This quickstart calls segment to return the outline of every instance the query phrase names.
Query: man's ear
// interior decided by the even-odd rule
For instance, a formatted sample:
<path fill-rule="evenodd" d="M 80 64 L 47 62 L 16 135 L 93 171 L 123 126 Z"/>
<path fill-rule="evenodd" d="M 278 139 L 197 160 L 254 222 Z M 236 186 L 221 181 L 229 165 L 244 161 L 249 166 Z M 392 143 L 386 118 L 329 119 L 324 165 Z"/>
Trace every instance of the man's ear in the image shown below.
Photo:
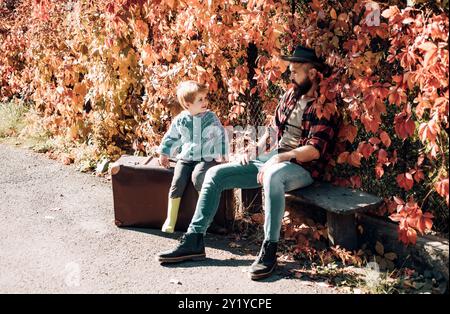
<path fill-rule="evenodd" d="M 309 79 L 312 81 L 314 81 L 316 79 L 317 75 L 317 69 L 313 68 L 311 68 L 310 70 L 309 68 L 308 75 Z"/>

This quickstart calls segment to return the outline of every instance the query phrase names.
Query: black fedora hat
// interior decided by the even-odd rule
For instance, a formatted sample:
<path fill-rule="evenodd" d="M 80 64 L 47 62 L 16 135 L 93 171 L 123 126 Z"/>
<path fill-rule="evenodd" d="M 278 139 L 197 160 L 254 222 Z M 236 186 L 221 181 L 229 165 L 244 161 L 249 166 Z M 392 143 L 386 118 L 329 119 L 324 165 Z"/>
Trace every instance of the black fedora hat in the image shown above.
<path fill-rule="evenodd" d="M 298 45 L 291 56 L 282 55 L 281 58 L 282 59 L 286 61 L 297 63 L 311 63 L 317 66 L 321 70 L 325 69 L 326 66 L 323 60 L 317 57 L 314 50 L 300 45 Z"/>

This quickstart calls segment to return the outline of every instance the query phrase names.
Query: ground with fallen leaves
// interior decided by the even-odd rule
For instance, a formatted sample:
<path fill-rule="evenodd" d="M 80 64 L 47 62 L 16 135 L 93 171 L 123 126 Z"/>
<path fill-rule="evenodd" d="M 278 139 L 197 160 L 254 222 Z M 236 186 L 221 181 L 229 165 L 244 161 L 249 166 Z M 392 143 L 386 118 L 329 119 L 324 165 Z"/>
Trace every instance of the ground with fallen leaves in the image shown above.
<path fill-rule="evenodd" d="M 237 293 L 241 294 L 250 293 L 264 294 L 275 293 L 338 293 L 337 289 L 326 283 L 287 277 L 285 267 L 280 267 L 272 278 L 259 282 L 250 281 L 247 271 L 260 248 L 247 241 L 239 241 L 238 247 L 233 247 L 231 236 L 208 235 L 206 239 L 208 260 L 201 262 L 191 262 L 170 266 L 161 266 L 154 258 L 158 252 L 174 247 L 181 233 L 167 235 L 157 230 L 147 229 L 123 229 L 115 227 L 111 182 L 104 178 L 78 172 L 73 164 L 68 166 L 26 149 L 0 143 L 0 213 L 1 226 L 0 235 L 0 293 Z M 294 269 L 300 264 L 292 262 Z"/>
<path fill-rule="evenodd" d="M 0 182 L 0 222 L 3 226 L 0 232 L 0 293 L 315 293 L 355 293 L 436 292 L 439 287 L 433 280 L 433 273 L 422 275 L 409 268 L 387 272 L 374 270 L 364 262 L 365 255 L 351 254 L 340 249 L 314 245 L 300 246 L 297 239 L 322 242 L 326 232 L 325 226 L 310 225 L 286 220 L 280 246 L 279 267 L 271 278 L 258 282 L 251 281 L 248 277 L 248 268 L 258 252 L 261 241 L 262 231 L 258 216 L 240 216 L 234 227 L 235 233 L 224 235 L 208 234 L 206 239 L 208 260 L 201 262 L 190 262 L 178 265 L 162 266 L 155 260 L 156 253 L 174 246 L 181 233 L 167 235 L 153 229 L 119 229 L 114 224 L 113 205 L 111 183 L 107 178 L 78 172 L 73 165 L 65 165 L 22 147 L 0 144 L 0 171 L 2 175 Z"/>

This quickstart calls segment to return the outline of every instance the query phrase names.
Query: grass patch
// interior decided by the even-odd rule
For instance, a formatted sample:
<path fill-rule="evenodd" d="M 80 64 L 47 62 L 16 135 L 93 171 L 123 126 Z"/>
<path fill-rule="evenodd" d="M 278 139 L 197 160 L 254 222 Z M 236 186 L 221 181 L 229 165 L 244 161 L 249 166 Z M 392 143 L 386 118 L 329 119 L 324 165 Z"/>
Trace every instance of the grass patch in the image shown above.
<path fill-rule="evenodd" d="M 9 102 L 0 103 L 0 142 L 7 144 L 21 146 L 40 153 L 45 153 L 54 150 L 55 146 L 52 139 L 51 134 L 48 130 L 44 129 L 40 123 L 39 124 L 40 119 L 39 115 L 25 103 L 22 101 L 16 99 Z"/>
<path fill-rule="evenodd" d="M 25 119 L 25 115 L 28 111 L 27 106 L 23 102 L 19 101 L 12 101 L 4 103 L 0 103 L 0 138 L 13 137 L 18 135 L 26 125 Z"/>

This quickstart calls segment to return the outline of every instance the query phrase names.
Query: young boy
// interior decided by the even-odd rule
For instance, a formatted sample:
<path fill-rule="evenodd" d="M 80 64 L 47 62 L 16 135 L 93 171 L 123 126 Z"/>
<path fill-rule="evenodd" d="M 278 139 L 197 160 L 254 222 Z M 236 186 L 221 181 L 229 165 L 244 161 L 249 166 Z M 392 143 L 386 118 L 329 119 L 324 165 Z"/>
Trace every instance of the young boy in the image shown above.
<path fill-rule="evenodd" d="M 196 190 L 200 191 L 207 170 L 225 158 L 228 152 L 228 140 L 226 133 L 217 116 L 212 112 L 208 110 L 207 87 L 194 81 L 183 81 L 177 88 L 177 95 L 178 101 L 184 110 L 174 118 L 168 131 L 163 138 L 159 150 L 160 155 L 159 162 L 163 167 L 169 168 L 169 157 L 176 155 L 177 161 L 169 193 L 167 218 L 161 229 L 165 232 L 173 233 L 177 218 L 182 195 L 191 177 Z"/>

